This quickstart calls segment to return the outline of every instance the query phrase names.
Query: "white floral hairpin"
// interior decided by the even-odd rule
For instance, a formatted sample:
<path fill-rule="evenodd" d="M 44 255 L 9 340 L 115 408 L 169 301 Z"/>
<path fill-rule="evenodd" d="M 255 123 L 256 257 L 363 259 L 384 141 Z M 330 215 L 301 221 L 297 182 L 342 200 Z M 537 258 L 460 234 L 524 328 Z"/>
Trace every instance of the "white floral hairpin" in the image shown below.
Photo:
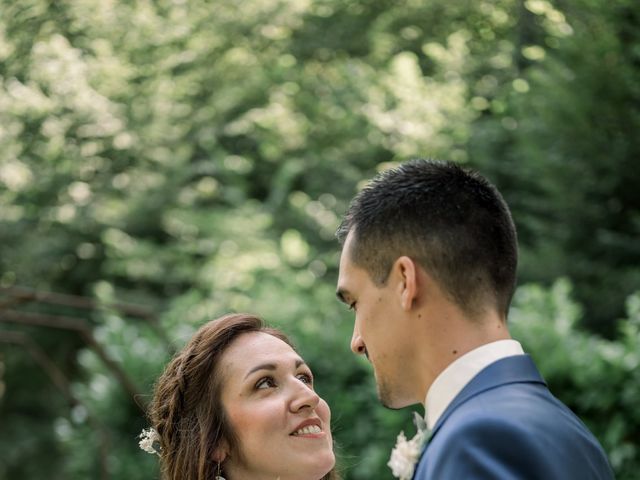
<path fill-rule="evenodd" d="M 140 438 L 139 445 L 140 448 L 148 453 L 153 454 L 160 456 L 160 437 L 157 431 L 153 427 L 148 429 L 143 429 L 139 437 Z"/>
<path fill-rule="evenodd" d="M 423 417 L 414 411 L 414 422 L 417 429 L 417 433 L 411 440 L 407 440 L 403 431 L 398 436 L 396 445 L 392 451 L 390 459 L 387 464 L 391 469 L 394 476 L 401 480 L 411 480 L 423 447 L 430 437 L 430 432 Z"/>

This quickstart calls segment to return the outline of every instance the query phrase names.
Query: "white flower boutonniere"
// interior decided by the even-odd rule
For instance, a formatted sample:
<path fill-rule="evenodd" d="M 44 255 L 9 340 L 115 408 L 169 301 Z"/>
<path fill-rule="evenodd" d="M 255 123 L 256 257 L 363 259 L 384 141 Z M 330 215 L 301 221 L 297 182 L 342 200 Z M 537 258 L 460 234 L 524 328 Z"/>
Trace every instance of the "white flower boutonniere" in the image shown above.
<path fill-rule="evenodd" d="M 416 434 L 411 440 L 407 440 L 403 431 L 398 436 L 396 445 L 392 451 L 390 459 L 387 464 L 391 469 L 394 476 L 401 480 L 411 480 L 417 463 L 424 445 L 430 437 L 430 433 L 426 427 L 424 419 L 418 414 L 414 412 L 414 422 L 418 430 Z"/>

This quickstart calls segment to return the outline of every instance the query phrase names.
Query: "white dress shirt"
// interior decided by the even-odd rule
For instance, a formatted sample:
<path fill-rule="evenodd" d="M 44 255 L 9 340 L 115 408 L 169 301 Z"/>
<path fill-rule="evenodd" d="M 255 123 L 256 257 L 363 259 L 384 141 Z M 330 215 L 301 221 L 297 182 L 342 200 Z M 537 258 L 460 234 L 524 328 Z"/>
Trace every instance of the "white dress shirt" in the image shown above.
<path fill-rule="evenodd" d="M 496 341 L 479 347 L 465 354 L 453 362 L 437 376 L 427 393 L 425 401 L 427 427 L 431 430 L 449 405 L 458 394 L 479 372 L 492 363 L 506 357 L 524 354 L 521 344 L 514 339 Z"/>

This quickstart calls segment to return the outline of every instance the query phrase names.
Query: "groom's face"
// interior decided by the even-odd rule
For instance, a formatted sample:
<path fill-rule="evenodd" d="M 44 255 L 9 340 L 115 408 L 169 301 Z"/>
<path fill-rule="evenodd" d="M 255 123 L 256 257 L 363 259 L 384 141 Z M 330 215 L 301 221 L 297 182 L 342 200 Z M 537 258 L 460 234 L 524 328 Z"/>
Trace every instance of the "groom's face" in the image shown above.
<path fill-rule="evenodd" d="M 392 275 L 384 286 L 376 286 L 367 271 L 352 262 L 350 252 L 353 237 L 350 232 L 345 242 L 341 256 L 337 292 L 337 297 L 354 311 L 355 317 L 351 346 L 352 351 L 359 355 L 366 355 L 373 367 L 380 399 L 383 404 L 391 408 L 400 408 L 415 402 L 410 372 L 408 370 L 413 362 L 409 361 L 408 356 L 412 350 L 412 334 L 403 322 L 402 311 L 399 307 L 398 288 Z"/>

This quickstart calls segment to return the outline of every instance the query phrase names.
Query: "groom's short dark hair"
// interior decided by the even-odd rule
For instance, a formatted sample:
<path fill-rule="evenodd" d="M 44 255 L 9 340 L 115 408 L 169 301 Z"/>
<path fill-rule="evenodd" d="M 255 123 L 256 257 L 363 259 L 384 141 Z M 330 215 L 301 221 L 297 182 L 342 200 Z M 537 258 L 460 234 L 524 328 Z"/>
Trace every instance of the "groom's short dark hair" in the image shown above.
<path fill-rule="evenodd" d="M 517 262 L 517 239 L 515 227 L 507 205 L 497 189 L 486 179 L 476 172 L 464 169 L 453 163 L 430 160 L 412 160 L 376 176 L 352 201 L 337 232 L 338 238 L 343 245 L 349 232 L 354 231 L 350 254 L 353 262 L 366 270 L 377 285 L 384 285 L 394 262 L 399 257 L 405 255 L 416 261 L 433 277 L 456 304 L 469 314 L 476 314 L 490 301 L 506 317 L 515 287 Z"/>

